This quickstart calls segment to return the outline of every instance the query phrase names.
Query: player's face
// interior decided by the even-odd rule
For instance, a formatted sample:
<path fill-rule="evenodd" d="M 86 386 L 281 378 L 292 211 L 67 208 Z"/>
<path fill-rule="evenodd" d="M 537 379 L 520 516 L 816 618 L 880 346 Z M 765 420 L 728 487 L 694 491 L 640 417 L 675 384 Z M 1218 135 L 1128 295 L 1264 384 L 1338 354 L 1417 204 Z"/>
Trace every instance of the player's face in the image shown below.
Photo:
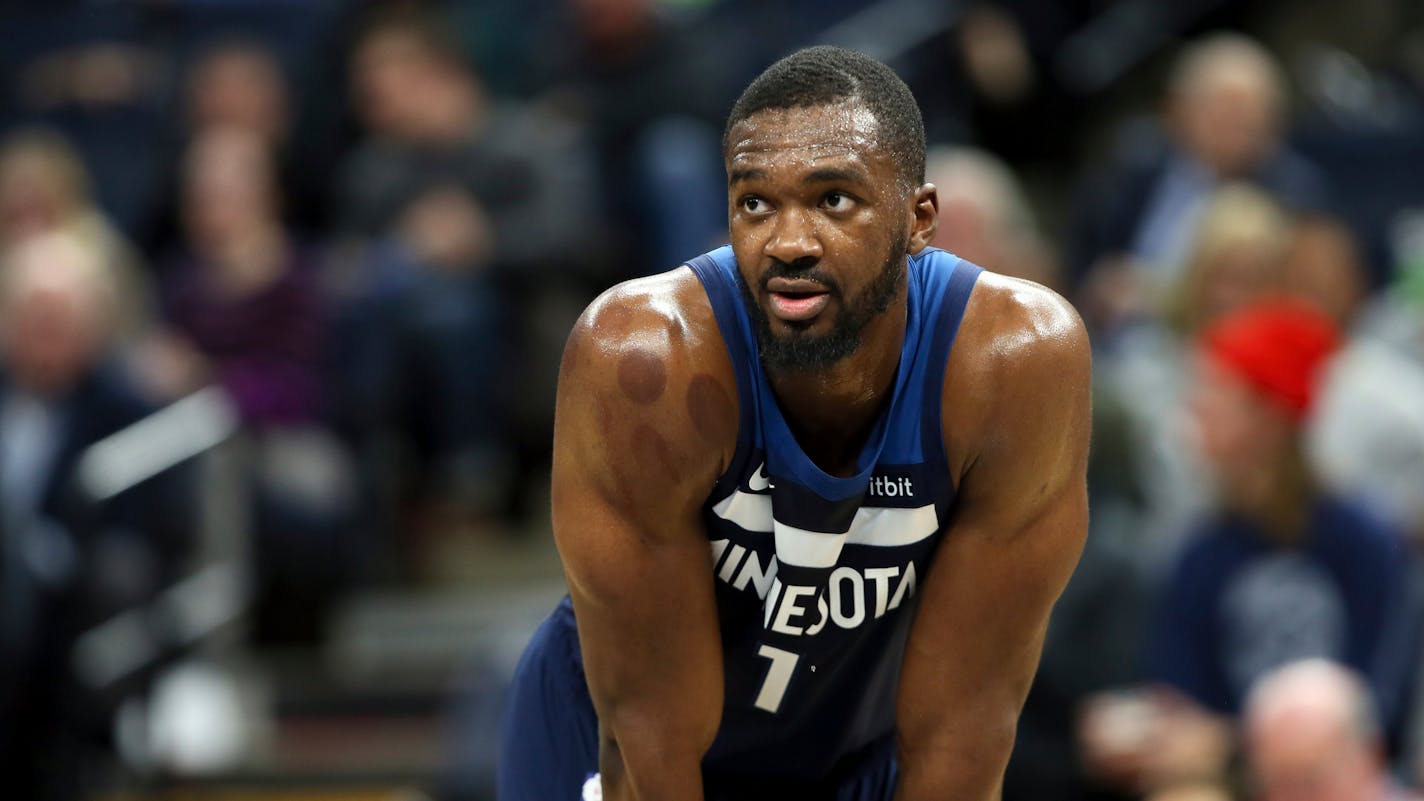
<path fill-rule="evenodd" d="M 823 369 L 856 351 L 865 326 L 903 296 L 905 262 L 916 204 L 900 181 L 894 162 L 878 144 L 876 118 L 860 105 L 847 104 L 758 112 L 732 128 L 727 159 L 731 242 L 739 264 L 744 299 L 756 323 L 763 362 L 772 370 L 798 371 Z"/>

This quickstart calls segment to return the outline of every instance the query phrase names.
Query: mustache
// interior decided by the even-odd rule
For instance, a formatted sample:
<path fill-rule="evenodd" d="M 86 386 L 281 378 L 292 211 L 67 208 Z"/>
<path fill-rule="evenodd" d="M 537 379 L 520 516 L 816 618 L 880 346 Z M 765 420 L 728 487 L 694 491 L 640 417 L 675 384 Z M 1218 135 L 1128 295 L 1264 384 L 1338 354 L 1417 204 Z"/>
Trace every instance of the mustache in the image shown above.
<path fill-rule="evenodd" d="M 836 279 L 818 269 L 814 261 L 808 260 L 800 260 L 790 263 L 784 262 L 773 258 L 771 263 L 763 272 L 760 278 L 763 290 L 770 280 L 776 278 L 797 278 L 810 280 L 822 284 L 833 295 L 841 295 L 841 289 Z"/>

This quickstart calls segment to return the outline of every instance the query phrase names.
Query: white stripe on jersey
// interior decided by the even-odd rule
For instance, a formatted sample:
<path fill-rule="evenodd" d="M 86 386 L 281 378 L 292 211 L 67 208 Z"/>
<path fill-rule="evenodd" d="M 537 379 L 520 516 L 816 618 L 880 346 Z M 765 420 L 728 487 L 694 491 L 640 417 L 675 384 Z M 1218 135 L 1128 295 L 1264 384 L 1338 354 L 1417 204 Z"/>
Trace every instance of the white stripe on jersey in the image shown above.
<path fill-rule="evenodd" d="M 750 532 L 765 533 L 775 532 L 777 557 L 783 562 L 809 567 L 828 567 L 834 565 L 844 544 L 896 547 L 916 543 L 932 535 L 939 527 L 938 516 L 932 504 L 914 508 L 864 507 L 857 510 L 848 533 L 840 534 L 805 531 L 773 520 L 771 496 L 737 490 L 712 508 L 716 515 Z"/>

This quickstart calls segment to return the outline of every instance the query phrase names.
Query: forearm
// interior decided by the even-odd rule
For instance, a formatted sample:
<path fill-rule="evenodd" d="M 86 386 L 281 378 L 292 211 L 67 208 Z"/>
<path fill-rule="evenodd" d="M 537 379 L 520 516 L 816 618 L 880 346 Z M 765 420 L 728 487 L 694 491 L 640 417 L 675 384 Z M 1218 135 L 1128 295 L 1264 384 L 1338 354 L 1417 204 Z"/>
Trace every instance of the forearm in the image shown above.
<path fill-rule="evenodd" d="M 601 736 L 599 764 L 605 801 L 663 801 L 702 800 L 701 748 L 675 744 L 677 738 L 657 731 L 646 731 L 620 738 L 609 730 Z"/>
<path fill-rule="evenodd" d="M 1004 772 L 1013 747 L 1015 726 L 1012 721 L 995 726 L 979 721 L 967 721 L 956 733 L 946 733 L 918 743 L 907 742 L 902 736 L 899 749 L 899 783 L 894 797 L 895 801 L 999 801 Z"/>

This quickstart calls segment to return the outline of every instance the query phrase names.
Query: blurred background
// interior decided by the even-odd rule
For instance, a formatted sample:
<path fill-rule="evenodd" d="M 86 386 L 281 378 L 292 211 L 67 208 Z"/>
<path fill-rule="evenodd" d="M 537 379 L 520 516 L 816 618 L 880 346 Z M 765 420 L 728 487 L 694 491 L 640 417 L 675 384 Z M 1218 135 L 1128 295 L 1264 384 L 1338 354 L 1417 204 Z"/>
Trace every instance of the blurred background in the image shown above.
<path fill-rule="evenodd" d="M 546 509 L 554 384 L 562 341 L 581 307 L 611 283 L 675 266 L 726 237 L 721 121 L 742 86 L 779 55 L 816 42 L 854 47 L 891 63 L 915 91 L 925 115 L 941 206 L 940 245 L 991 269 L 1044 282 L 1075 302 L 1093 333 L 1096 378 L 1091 530 L 1082 565 L 1059 606 L 1007 778 L 1006 799 L 1405 799 L 1424 777 L 1424 589 L 1416 556 L 1424 546 L 1424 3 L 1405 0 L 471 0 L 421 3 L 320 0 L 3 0 L 0 16 L 0 792 L 12 799 L 491 799 L 502 690 L 528 634 L 563 592 Z"/>

